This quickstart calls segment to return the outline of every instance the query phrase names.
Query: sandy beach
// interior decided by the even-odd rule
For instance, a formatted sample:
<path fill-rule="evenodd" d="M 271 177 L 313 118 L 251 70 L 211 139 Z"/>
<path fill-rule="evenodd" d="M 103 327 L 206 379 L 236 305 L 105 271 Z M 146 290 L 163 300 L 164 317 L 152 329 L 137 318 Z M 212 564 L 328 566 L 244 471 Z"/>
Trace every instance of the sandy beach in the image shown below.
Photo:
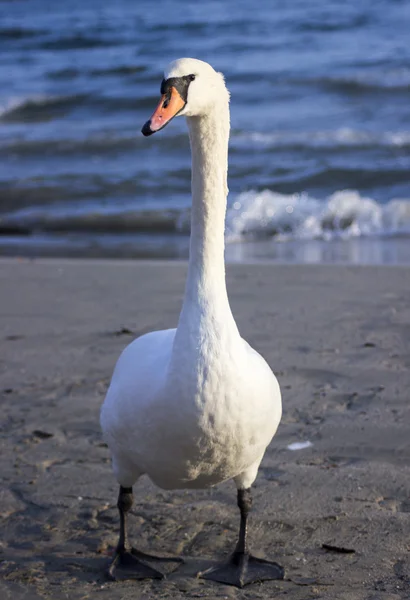
<path fill-rule="evenodd" d="M 280 428 L 264 458 L 254 489 L 254 507 L 250 524 L 250 543 L 255 553 L 280 562 L 286 569 L 285 581 L 256 585 L 240 590 L 192 577 L 201 560 L 226 556 L 234 547 L 239 519 L 232 481 L 208 491 L 163 492 L 144 478 L 137 484 L 130 524 L 131 540 L 142 550 L 188 557 L 187 564 L 162 581 L 108 582 L 103 573 L 117 540 L 118 520 L 116 506 L 117 488 L 99 426 L 99 411 L 117 357 L 126 344 L 146 331 L 176 326 L 183 293 L 186 264 L 120 261 L 33 260 L 0 260 L 1 377 L 0 532 L 0 599 L 37 600 L 41 598 L 118 600 L 162 598 L 263 598 L 361 600 L 401 600 L 410 598 L 410 403 L 410 342 L 409 267 L 286 266 L 263 264 L 227 266 L 227 277 L 232 309 L 242 334 L 265 357 L 277 375 L 282 388 L 284 413 Z M 310 446 L 295 451 L 287 448 L 296 442 L 311 442 Z"/>

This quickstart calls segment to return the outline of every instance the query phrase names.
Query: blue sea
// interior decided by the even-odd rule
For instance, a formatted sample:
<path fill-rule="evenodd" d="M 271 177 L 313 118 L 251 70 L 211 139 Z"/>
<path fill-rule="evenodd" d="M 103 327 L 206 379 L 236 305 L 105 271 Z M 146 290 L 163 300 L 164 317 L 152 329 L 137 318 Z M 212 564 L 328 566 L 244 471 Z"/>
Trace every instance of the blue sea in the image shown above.
<path fill-rule="evenodd" d="M 226 226 L 226 257 L 232 261 L 269 261 L 410 264 L 410 2 L 406 0 L 382 0 L 242 1 L 131 0 L 77 1 L 18 0 L 0 2 L 0 251 L 1 255 L 185 258 L 188 253 L 190 196 L 190 156 L 185 120 L 176 118 L 164 131 L 146 140 L 139 131 L 156 106 L 164 67 L 175 58 L 190 56 L 205 60 L 224 73 L 231 93 L 230 188 Z"/>

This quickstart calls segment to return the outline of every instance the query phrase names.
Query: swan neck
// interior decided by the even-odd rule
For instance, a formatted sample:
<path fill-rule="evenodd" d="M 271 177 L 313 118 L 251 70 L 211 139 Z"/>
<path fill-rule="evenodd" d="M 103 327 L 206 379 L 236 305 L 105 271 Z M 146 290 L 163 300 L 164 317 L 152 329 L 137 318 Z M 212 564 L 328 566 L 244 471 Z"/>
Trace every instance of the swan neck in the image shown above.
<path fill-rule="evenodd" d="M 186 293 L 196 299 L 205 295 L 209 298 L 215 292 L 219 298 L 226 297 L 224 254 L 224 235 L 227 200 L 227 171 L 229 128 L 229 110 L 227 101 L 225 106 L 219 106 L 204 116 L 187 118 L 192 156 L 192 198 L 190 254 Z"/>

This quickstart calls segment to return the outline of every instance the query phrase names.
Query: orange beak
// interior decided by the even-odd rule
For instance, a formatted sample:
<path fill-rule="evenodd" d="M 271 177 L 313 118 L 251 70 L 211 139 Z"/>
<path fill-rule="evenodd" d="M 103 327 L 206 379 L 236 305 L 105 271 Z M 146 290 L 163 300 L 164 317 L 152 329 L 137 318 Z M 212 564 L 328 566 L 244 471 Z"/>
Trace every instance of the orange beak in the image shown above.
<path fill-rule="evenodd" d="M 146 122 L 141 130 L 144 136 L 148 136 L 160 130 L 176 116 L 185 106 L 185 102 L 181 97 L 179 93 L 175 87 L 171 87 L 168 92 L 162 96 L 158 105 L 150 119 Z"/>

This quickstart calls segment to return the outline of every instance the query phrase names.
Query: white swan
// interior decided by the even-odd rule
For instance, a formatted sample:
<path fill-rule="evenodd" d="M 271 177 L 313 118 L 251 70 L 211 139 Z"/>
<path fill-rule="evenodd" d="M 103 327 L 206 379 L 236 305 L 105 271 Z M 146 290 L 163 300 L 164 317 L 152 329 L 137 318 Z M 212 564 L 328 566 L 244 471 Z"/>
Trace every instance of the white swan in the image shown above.
<path fill-rule="evenodd" d="M 119 545 L 109 572 L 114 579 L 120 566 L 136 578 L 162 576 L 144 563 L 142 554 L 127 547 L 125 515 L 132 505 L 132 487 L 142 474 L 147 474 L 154 483 L 165 489 L 188 488 L 206 488 L 232 478 L 237 486 L 241 521 L 239 540 L 235 552 L 227 562 L 200 575 L 240 587 L 253 581 L 283 577 L 283 569 L 276 564 L 250 556 L 246 546 L 246 522 L 251 503 L 250 489 L 265 451 L 275 433 L 281 418 L 281 396 L 278 382 L 264 359 L 241 338 L 229 306 L 225 280 L 224 255 L 224 224 L 227 196 L 227 163 L 229 128 L 229 95 L 222 75 L 205 62 L 184 58 L 170 64 L 161 85 L 162 98 L 152 117 L 142 128 L 143 135 L 149 135 L 164 127 L 176 114 L 187 117 L 192 156 L 192 204 L 190 258 L 184 299 L 177 329 L 152 332 L 137 339 L 124 350 L 117 363 L 101 414 L 101 425 L 112 455 L 113 469 L 120 486 L 118 505 L 121 521 Z"/>

